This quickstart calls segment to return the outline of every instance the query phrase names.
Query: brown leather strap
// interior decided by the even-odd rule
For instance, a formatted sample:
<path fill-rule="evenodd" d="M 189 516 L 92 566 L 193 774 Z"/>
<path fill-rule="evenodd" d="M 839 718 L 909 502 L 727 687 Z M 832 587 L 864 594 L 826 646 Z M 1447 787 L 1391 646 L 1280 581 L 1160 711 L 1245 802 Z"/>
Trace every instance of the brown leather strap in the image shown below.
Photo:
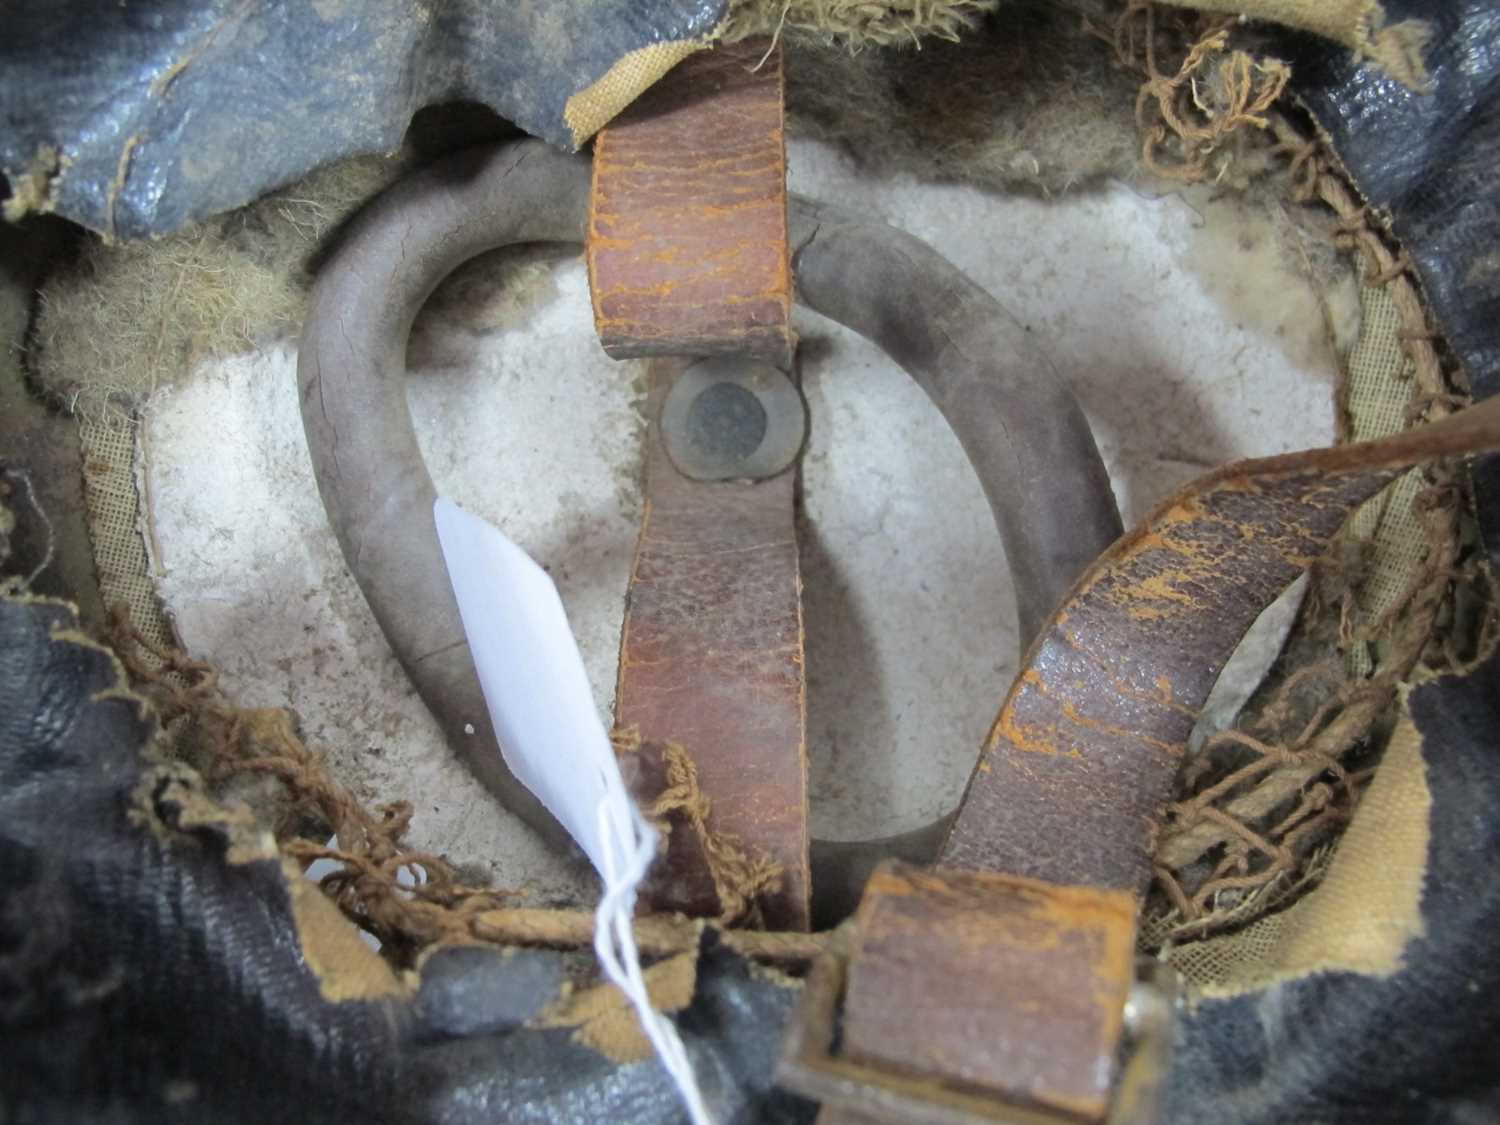
<path fill-rule="evenodd" d="M 653 366 L 646 478 L 646 511 L 628 592 L 616 704 L 617 725 L 638 728 L 642 747 L 621 756 L 628 782 L 647 810 L 671 784 L 667 743 L 680 745 L 696 772 L 696 787 L 711 805 L 706 825 L 711 835 L 736 837 L 747 860 L 770 859 L 781 870 L 774 889 L 758 897 L 761 918 L 769 928 L 806 930 L 809 923 L 809 896 L 803 643 L 798 555 L 794 523 L 794 470 L 757 483 L 691 481 L 675 470 L 659 438 L 655 421 L 662 398 L 681 361 L 656 361 Z M 715 843 L 693 828 L 690 815 L 673 816 L 666 860 L 656 868 L 645 895 L 655 909 L 718 916 L 728 907 L 714 889 Z"/>
<path fill-rule="evenodd" d="M 1486 441 L 1484 423 L 1460 416 L 1383 441 L 1235 463 L 1203 477 L 1178 492 L 1111 548 L 1086 572 L 1033 646 L 985 744 L 939 864 L 977 870 L 996 870 L 1063 883 L 1084 883 L 1143 894 L 1149 883 L 1157 820 L 1170 792 L 1190 732 L 1222 666 L 1258 614 L 1319 555 L 1355 508 L 1412 465 Z"/>
<path fill-rule="evenodd" d="M 1119 891 L 1059 887 L 1005 875 L 927 871 L 894 865 L 873 875 L 858 914 L 844 1016 L 845 1056 L 911 1076 L 941 1074 L 945 1082 L 1088 1119 L 1102 1118 L 1109 1103 L 1112 1061 L 1121 1033 L 1124 1006 L 1133 977 L 1135 922 L 1134 896 Z M 1016 1013 L 1033 1013 L 1041 1018 L 1016 1018 Z"/>
<path fill-rule="evenodd" d="M 1091 566 L 1043 630 L 1012 687 L 973 776 L 938 869 L 923 877 L 897 871 L 872 878 L 860 909 L 848 973 L 842 1053 L 897 1074 L 919 1074 L 936 1088 L 982 1088 L 1013 1104 L 1038 1106 L 1089 1122 L 1103 1119 L 1121 1028 L 1118 1009 L 1131 982 L 1117 949 L 1133 947 L 1134 918 L 1148 882 L 1156 821 L 1170 793 L 1188 733 L 1226 659 L 1261 609 L 1323 552 L 1350 512 L 1402 471 L 1427 459 L 1500 445 L 1500 399 L 1440 422 L 1384 441 L 1238 463 L 1209 474 L 1176 494 Z"/>
<path fill-rule="evenodd" d="M 747 355 L 789 369 L 792 286 L 789 259 L 781 52 L 750 41 L 696 53 L 672 70 L 600 133 L 595 146 L 592 201 L 587 248 L 596 327 L 606 351 L 613 357 L 726 354 Z"/>

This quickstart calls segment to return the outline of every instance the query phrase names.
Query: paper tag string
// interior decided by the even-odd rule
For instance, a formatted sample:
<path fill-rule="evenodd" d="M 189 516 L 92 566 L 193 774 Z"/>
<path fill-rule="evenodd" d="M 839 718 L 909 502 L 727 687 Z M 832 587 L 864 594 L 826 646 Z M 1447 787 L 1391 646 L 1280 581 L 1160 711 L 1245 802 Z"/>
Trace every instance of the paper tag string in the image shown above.
<path fill-rule="evenodd" d="M 637 1012 L 643 1029 L 679 1094 L 694 1125 L 712 1125 L 695 1076 L 674 1023 L 651 1006 L 631 925 L 639 886 L 655 857 L 657 837 L 625 790 L 614 752 L 597 710 L 577 645 L 553 581 L 528 555 L 490 524 L 439 497 L 433 512 L 449 575 L 483 692 L 506 764 L 572 835 L 599 872 L 605 888 L 596 913 L 595 950 L 606 978 L 619 987 Z"/>

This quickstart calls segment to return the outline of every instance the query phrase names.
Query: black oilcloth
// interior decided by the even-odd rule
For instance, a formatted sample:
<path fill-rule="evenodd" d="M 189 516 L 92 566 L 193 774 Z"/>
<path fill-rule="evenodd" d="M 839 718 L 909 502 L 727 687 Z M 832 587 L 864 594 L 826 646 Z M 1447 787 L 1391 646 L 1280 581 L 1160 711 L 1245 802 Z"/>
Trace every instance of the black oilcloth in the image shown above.
<path fill-rule="evenodd" d="M 1458 1123 L 1500 1120 L 1500 1008 L 1493 999 L 1500 994 L 1500 872 L 1500 656 L 1497 652 L 1466 676 L 1445 676 L 1413 690 L 1408 709 L 1420 735 L 1431 801 L 1429 853 L 1420 906 L 1425 932 L 1406 947 L 1400 970 L 1384 978 L 1341 971 L 1318 972 L 1236 998 L 1200 1000 L 1181 1020 L 1168 1103 L 1168 1121 L 1255 1125 L 1295 1121 L 1382 1123 Z"/>
<path fill-rule="evenodd" d="M 1426 93 L 1409 90 L 1369 63 L 1358 63 L 1343 49 L 1300 38 L 1292 46 L 1294 92 L 1324 130 L 1364 199 L 1390 220 L 1391 230 L 1411 257 L 1437 326 L 1462 363 L 1477 398 L 1500 392 L 1500 6 L 1492 0 L 1385 0 L 1390 21 L 1412 18 L 1428 21 L 1435 35 L 1425 54 L 1432 85 Z M 1486 541 L 1493 561 L 1500 562 L 1500 457 L 1490 455 L 1475 466 L 1475 481 Z"/>
<path fill-rule="evenodd" d="M 553 979 L 542 952 L 516 959 L 516 989 L 501 988 L 494 955 L 437 956 L 432 985 L 409 999 L 328 1001 L 304 958 L 281 865 L 273 859 L 228 862 L 229 830 L 220 825 L 189 827 L 182 798 L 140 752 L 154 725 L 133 700 L 112 693 L 118 673 L 105 651 L 69 637 L 74 614 L 60 603 L 0 599 L 0 1120 L 9 1125 L 58 1122 L 183 1123 L 379 1122 L 490 1125 L 495 1122 L 678 1122 L 685 1118 L 662 1068 L 653 1061 L 618 1067 L 560 1030 L 517 1030 L 514 1023 L 538 1000 L 537 982 Z M 744 961 L 716 944 L 701 952 L 697 992 L 678 1023 L 711 1107 L 721 1122 L 810 1121 L 813 1107 L 770 1087 L 773 1058 L 796 993 L 752 974 Z M 172 831 L 156 832 L 139 821 L 143 800 Z M 492 1010 L 464 1012 L 464 996 Z"/>
<path fill-rule="evenodd" d="M 574 144 L 563 111 L 569 97 L 600 79 L 621 56 L 644 45 L 705 37 L 722 21 L 728 0 L 203 0 L 118 3 L 95 0 L 21 0 L 6 5 L 0 28 L 0 169 L 15 189 L 49 146 L 61 157 L 54 185 L 55 212 L 94 230 L 125 238 L 164 234 L 195 220 L 237 207 L 342 157 L 395 149 L 415 111 L 426 105 L 458 101 L 479 102 L 534 135 L 566 148 Z"/>

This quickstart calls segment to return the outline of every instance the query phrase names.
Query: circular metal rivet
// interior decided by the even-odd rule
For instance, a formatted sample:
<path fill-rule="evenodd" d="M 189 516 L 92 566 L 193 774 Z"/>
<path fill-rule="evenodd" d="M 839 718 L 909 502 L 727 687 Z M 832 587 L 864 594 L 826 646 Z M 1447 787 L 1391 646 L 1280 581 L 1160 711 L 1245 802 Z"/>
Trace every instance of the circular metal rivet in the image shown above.
<path fill-rule="evenodd" d="M 771 365 L 736 357 L 706 357 L 687 367 L 672 385 L 663 404 L 660 422 L 662 441 L 671 460 L 680 472 L 692 479 L 706 481 L 765 478 L 779 474 L 793 464 L 806 436 L 807 414 L 800 393 L 787 375 Z"/>
<path fill-rule="evenodd" d="M 766 411 L 753 392 L 736 383 L 719 381 L 699 392 L 688 407 L 685 430 L 687 439 L 699 455 L 725 462 L 744 461 L 760 447 L 767 431 Z"/>

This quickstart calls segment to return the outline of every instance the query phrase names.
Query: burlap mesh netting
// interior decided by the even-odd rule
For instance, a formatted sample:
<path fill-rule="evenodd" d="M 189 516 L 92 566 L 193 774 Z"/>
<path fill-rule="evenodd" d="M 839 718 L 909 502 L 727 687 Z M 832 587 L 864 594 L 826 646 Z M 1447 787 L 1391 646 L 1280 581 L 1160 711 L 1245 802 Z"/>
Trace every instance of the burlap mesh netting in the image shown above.
<path fill-rule="evenodd" d="M 1449 469 L 1413 471 L 1364 507 L 1347 527 L 1338 551 L 1321 565 L 1297 629 L 1278 668 L 1232 729 L 1215 736 L 1185 773 L 1161 838 L 1157 880 L 1141 935 L 1142 949 L 1161 952 L 1194 986 L 1227 988 L 1290 964 L 1289 935 L 1300 933 L 1304 955 L 1312 921 L 1298 921 L 1307 890 L 1342 871 L 1363 871 L 1389 849 L 1367 830 L 1343 833 L 1362 794 L 1411 789 L 1395 769 L 1375 769 L 1399 707 L 1399 691 L 1449 627 L 1453 582 L 1481 579 L 1460 574 L 1460 484 Z M 1145 51 L 1158 33 L 1139 0 L 1132 0 L 1109 35 L 1122 64 L 1139 74 L 1145 152 L 1152 163 L 1180 170 L 1180 179 L 1225 177 L 1224 153 L 1240 153 L 1249 138 L 1260 147 L 1254 164 L 1271 169 L 1290 201 L 1329 208 L 1340 218 L 1335 241 L 1357 255 L 1365 270 L 1360 338 L 1348 358 L 1342 398 L 1347 441 L 1380 437 L 1456 405 L 1404 257 L 1393 250 L 1320 148 L 1259 96 L 1285 83 L 1280 71 L 1234 47 L 1229 23 L 1172 24 L 1173 38 Z M 80 419 L 89 518 L 104 600 L 126 606 L 150 667 L 174 642 L 151 579 L 149 506 L 138 487 L 139 427 L 115 417 Z M 1240 119 L 1234 130 L 1209 129 L 1214 94 L 1216 89 Z M 365 865 L 361 878 L 340 885 L 374 887 L 385 867 Z M 353 917 L 370 910 L 346 892 L 340 903 Z M 384 937 L 403 925 L 397 911 L 383 916 Z M 406 935 L 418 943 L 445 929 L 426 918 L 427 933 Z M 314 769 L 315 759 L 298 759 L 300 769 Z"/>
<path fill-rule="evenodd" d="M 1251 984 L 1286 963 L 1286 922 L 1300 906 L 1277 909 L 1319 883 L 1354 838 L 1362 841 L 1360 852 L 1342 862 L 1372 873 L 1389 854 L 1379 835 L 1327 833 L 1287 867 L 1264 879 L 1251 879 L 1237 894 L 1216 900 L 1190 924 L 1186 911 L 1168 906 L 1148 915 L 1139 942 L 1145 950 L 1160 950 L 1189 983 L 1208 990 Z M 1427 484 L 1422 471 L 1414 469 L 1361 508 L 1345 528 L 1340 556 L 1358 557 L 1359 580 L 1343 586 L 1344 601 L 1325 590 L 1313 599 L 1302 629 L 1342 623 L 1345 669 L 1352 684 L 1366 682 L 1391 655 L 1391 612 L 1402 607 L 1431 553 L 1427 531 L 1413 508 Z M 1385 285 L 1367 285 L 1361 289 L 1362 322 L 1358 341 L 1348 357 L 1343 395 L 1348 440 L 1367 440 L 1389 435 L 1410 425 L 1415 382 L 1414 364 L 1403 346 L 1401 317 Z M 1253 705 L 1236 725 L 1242 731 L 1264 721 Z M 1188 784 L 1180 796 L 1187 802 L 1208 788 Z M 1308 768 L 1293 763 L 1299 788 L 1306 786 Z M 1384 718 L 1384 708 L 1357 732 L 1364 735 Z M 1315 654 L 1287 674 L 1317 666 Z M 1413 825 L 1387 821 L 1387 829 L 1401 833 Z M 1275 773 L 1260 776 L 1263 788 L 1275 783 Z M 1352 806 L 1339 811 L 1340 820 L 1352 818 Z M 1390 763 L 1383 762 L 1375 777 L 1390 771 Z"/>
<path fill-rule="evenodd" d="M 1335 968 L 1385 975 L 1396 968 L 1407 939 L 1421 934 L 1420 877 L 1427 858 L 1429 796 L 1414 729 L 1407 723 L 1398 728 L 1361 804 L 1361 812 L 1340 839 L 1336 854 L 1318 871 L 1323 880 L 1316 894 L 1304 896 L 1282 911 L 1266 914 L 1234 933 L 1176 946 L 1167 953 L 1168 960 L 1185 979 L 1206 993 L 1232 993 L 1322 968 Z"/>
<path fill-rule="evenodd" d="M 1362 331 L 1348 363 L 1345 403 L 1349 440 L 1371 440 L 1397 433 L 1408 424 L 1415 373 L 1413 363 L 1401 346 L 1402 319 L 1384 287 L 1365 287 L 1361 292 Z M 1413 514 L 1413 504 L 1423 486 L 1422 472 L 1413 470 L 1356 513 L 1345 535 L 1366 557 L 1365 577 L 1359 588 L 1358 610 L 1366 623 L 1380 621 L 1397 604 L 1427 557 L 1426 535 Z M 1352 637 L 1347 656 L 1352 674 L 1368 676 L 1380 659 L 1375 649 L 1385 641 L 1382 637 Z"/>
<path fill-rule="evenodd" d="M 108 606 L 123 605 L 143 637 L 155 648 L 162 649 L 176 645 L 176 638 L 155 590 L 148 550 L 147 505 L 142 502 L 142 483 L 137 474 L 139 427 L 133 419 L 117 416 L 78 419 L 88 522 L 102 601 Z M 155 658 L 148 654 L 145 658 L 155 664 Z"/>

